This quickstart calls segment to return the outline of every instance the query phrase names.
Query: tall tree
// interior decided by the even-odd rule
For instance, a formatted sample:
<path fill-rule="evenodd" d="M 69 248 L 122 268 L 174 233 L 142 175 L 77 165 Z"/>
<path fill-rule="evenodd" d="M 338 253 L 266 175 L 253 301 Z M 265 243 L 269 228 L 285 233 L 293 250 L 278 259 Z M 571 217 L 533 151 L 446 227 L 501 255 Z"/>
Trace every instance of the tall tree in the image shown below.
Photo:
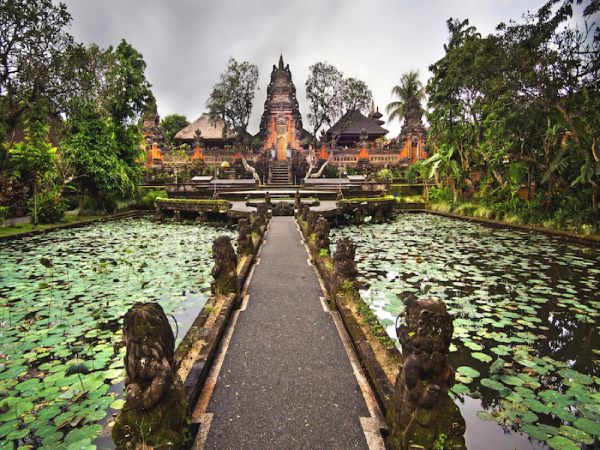
<path fill-rule="evenodd" d="M 418 71 L 411 71 L 402 75 L 400 84 L 393 87 L 391 93 L 399 99 L 394 101 L 393 101 L 386 106 L 386 110 L 389 116 L 390 121 L 397 119 L 401 121 L 404 119 L 408 109 L 409 102 L 416 100 L 420 105 L 423 100 L 425 95 L 425 91 L 423 85 L 419 79 L 419 75 Z"/>
<path fill-rule="evenodd" d="M 355 109 L 363 112 L 367 112 L 372 101 L 372 93 L 364 81 L 354 78 L 348 78 L 343 80 L 342 99 L 342 103 L 343 111 L 353 110 Z"/>
<path fill-rule="evenodd" d="M 342 73 L 336 67 L 324 62 L 319 62 L 309 67 L 309 76 L 305 84 L 306 88 L 306 95 L 309 102 L 310 111 L 308 115 L 309 121 L 313 129 L 313 135 L 316 136 L 319 130 L 323 125 L 327 125 L 331 126 L 341 113 L 342 107 L 342 99 L 340 93 L 342 92 L 344 84 Z"/>
<path fill-rule="evenodd" d="M 220 76 L 220 81 L 214 86 L 207 102 L 207 107 L 210 115 L 213 120 L 222 119 L 225 125 L 223 131 L 224 136 L 228 128 L 233 129 L 240 139 L 245 134 L 248 124 L 251 112 L 258 79 L 258 70 L 257 66 L 246 61 L 239 63 L 232 56 L 228 62 L 226 70 Z"/>
<path fill-rule="evenodd" d="M 172 114 L 166 116 L 162 119 L 160 123 L 167 139 L 173 145 L 175 135 L 179 131 L 188 125 L 189 125 L 189 121 L 187 120 L 186 116 L 178 114 Z"/>
<path fill-rule="evenodd" d="M 50 0 L 0 0 L 0 82 L 0 140 L 8 133 L 18 127 L 25 114 L 40 116 L 50 111 L 58 109 L 57 105 L 70 88 L 68 81 L 61 77 L 61 71 L 66 50 L 73 44 L 73 39 L 65 30 L 71 19 L 64 4 L 55 4 Z M 36 113 L 32 111 L 41 107 L 43 113 Z"/>

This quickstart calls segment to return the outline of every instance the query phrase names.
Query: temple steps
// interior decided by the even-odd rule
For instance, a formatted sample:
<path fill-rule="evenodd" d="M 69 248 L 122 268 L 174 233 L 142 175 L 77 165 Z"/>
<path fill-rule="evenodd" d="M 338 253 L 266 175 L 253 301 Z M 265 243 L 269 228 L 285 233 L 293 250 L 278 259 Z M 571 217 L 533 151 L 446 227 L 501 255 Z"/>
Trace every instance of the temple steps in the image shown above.
<path fill-rule="evenodd" d="M 273 161 L 272 166 L 271 179 L 270 184 L 277 185 L 287 185 L 291 184 L 290 174 L 289 167 L 289 163 L 286 159 L 285 161 Z"/>

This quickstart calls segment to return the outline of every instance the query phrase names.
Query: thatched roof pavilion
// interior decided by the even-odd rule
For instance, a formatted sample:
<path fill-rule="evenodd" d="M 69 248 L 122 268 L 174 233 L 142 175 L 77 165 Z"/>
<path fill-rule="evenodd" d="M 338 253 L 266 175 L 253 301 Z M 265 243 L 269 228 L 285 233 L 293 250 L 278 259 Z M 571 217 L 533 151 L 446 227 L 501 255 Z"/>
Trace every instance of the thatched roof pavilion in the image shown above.
<path fill-rule="evenodd" d="M 192 145 L 196 137 L 196 130 L 200 131 L 200 137 L 206 147 L 213 147 L 222 148 L 226 145 L 231 145 L 235 142 L 236 136 L 235 132 L 230 129 L 226 129 L 225 137 L 223 134 L 224 123 L 221 119 L 211 120 L 208 114 L 204 113 L 200 117 L 190 124 L 176 133 L 175 139 Z"/>

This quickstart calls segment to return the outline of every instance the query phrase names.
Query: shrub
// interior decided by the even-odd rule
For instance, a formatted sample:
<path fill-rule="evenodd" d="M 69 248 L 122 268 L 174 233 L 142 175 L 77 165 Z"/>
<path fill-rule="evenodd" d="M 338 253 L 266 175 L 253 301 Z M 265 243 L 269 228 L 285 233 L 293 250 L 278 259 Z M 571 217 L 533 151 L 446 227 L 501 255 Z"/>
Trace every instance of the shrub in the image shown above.
<path fill-rule="evenodd" d="M 375 180 L 379 182 L 386 183 L 392 183 L 394 178 L 392 173 L 391 170 L 387 169 L 382 169 L 375 173 L 374 176 Z"/>
<path fill-rule="evenodd" d="M 442 187 L 440 188 L 436 187 L 432 187 L 429 191 L 429 201 L 433 203 L 438 202 L 452 202 L 453 197 L 451 189 L 447 187 Z"/>
<path fill-rule="evenodd" d="M 56 223 L 63 220 L 67 208 L 67 204 L 64 200 L 59 189 L 51 189 L 37 194 L 34 203 L 34 199 L 30 199 L 28 203 L 29 211 L 33 222 L 34 216 L 34 207 L 37 203 L 37 216 L 38 222 L 43 224 Z"/>
<path fill-rule="evenodd" d="M 145 206 L 153 206 L 156 198 L 167 198 L 167 194 L 165 190 L 149 190 L 144 193 L 139 199 L 138 204 Z"/>
<path fill-rule="evenodd" d="M 0 206 L 0 224 L 1 226 L 4 222 L 8 213 L 9 208 L 6 206 Z"/>

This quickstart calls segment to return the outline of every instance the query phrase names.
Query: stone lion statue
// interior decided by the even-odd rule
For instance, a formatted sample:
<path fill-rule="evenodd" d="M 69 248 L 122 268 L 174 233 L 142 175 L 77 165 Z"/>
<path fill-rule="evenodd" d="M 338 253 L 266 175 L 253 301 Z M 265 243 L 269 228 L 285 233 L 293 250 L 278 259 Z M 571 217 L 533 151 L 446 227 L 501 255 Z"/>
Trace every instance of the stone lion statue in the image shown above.
<path fill-rule="evenodd" d="M 214 280 L 211 285 L 212 294 L 225 295 L 231 293 L 237 293 L 239 289 L 237 275 L 237 256 L 228 236 L 220 236 L 214 239 L 212 248 L 213 256 L 215 262 L 211 272 Z"/>
<path fill-rule="evenodd" d="M 126 348 L 124 363 L 126 374 L 125 382 L 126 390 L 126 401 L 136 410 L 148 410 L 154 407 L 174 386 L 175 373 L 174 368 L 174 336 L 166 315 L 160 305 L 154 302 L 136 303 L 125 315 L 123 325 L 123 332 Z"/>
<path fill-rule="evenodd" d="M 188 409 L 183 388 L 177 376 L 174 358 L 174 350 L 175 339 L 169 322 L 161 306 L 157 302 L 134 303 L 125 315 L 123 323 L 123 333 L 126 349 L 124 364 L 126 373 L 125 382 L 125 404 L 113 427 L 112 436 L 117 448 L 136 448 L 140 447 L 174 449 L 184 448 L 187 438 L 187 415 Z"/>
<path fill-rule="evenodd" d="M 449 448 L 464 448 L 464 439 L 465 423 L 457 407 L 447 394 L 454 381 L 454 371 L 447 361 L 453 330 L 452 318 L 443 301 L 430 299 L 416 299 L 412 294 L 404 299 L 405 313 L 398 317 L 396 330 L 402 349 L 403 362 L 396 380 L 393 398 L 393 412 L 388 419 L 392 431 L 390 435 L 390 447 L 396 449 L 405 449 L 417 446 L 430 449 L 439 435 L 443 433 L 448 437 L 447 444 Z"/>
<path fill-rule="evenodd" d="M 337 243 L 335 252 L 333 256 L 333 262 L 335 274 L 341 279 L 346 280 L 353 280 L 357 277 L 358 273 L 357 267 L 355 262 L 356 246 L 349 237 L 344 238 L 340 238 Z"/>

